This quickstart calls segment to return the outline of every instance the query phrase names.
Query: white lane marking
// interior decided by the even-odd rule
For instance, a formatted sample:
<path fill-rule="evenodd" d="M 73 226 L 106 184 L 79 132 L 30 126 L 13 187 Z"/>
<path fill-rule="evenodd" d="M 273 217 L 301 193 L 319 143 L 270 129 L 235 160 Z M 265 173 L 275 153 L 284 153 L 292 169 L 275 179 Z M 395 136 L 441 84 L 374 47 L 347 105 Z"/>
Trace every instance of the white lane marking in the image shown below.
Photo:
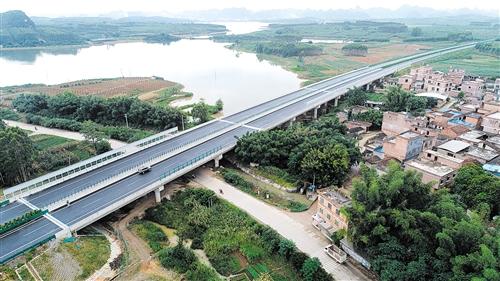
<path fill-rule="evenodd" d="M 237 124 L 234 122 L 222 119 L 220 120 L 218 121 L 220 121 L 231 124 Z"/>
<path fill-rule="evenodd" d="M 33 204 L 29 202 L 24 198 L 21 198 L 17 200 L 17 201 L 22 203 L 28 207 L 33 210 L 37 210 L 41 209 L 39 208 Z"/>
<path fill-rule="evenodd" d="M 244 127 L 259 131 L 262 131 L 263 129 L 264 128 L 260 128 L 249 125 L 245 125 L 241 126 Z"/>

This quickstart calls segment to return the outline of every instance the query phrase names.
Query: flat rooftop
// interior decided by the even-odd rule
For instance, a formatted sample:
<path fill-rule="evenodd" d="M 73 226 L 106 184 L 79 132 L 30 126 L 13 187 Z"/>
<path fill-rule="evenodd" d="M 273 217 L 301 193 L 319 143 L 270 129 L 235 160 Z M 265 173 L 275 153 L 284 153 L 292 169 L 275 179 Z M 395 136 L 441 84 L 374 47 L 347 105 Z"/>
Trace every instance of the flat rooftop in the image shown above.
<path fill-rule="evenodd" d="M 407 131 L 405 132 L 400 134 L 401 137 L 409 139 L 418 137 L 421 135 L 416 133 L 415 133 L 411 131 Z"/>
<path fill-rule="evenodd" d="M 451 140 L 437 147 L 440 149 L 446 150 L 451 152 L 456 153 L 465 149 L 469 147 L 470 145 L 469 143 L 461 141 L 455 140 Z"/>
<path fill-rule="evenodd" d="M 350 199 L 338 192 L 329 190 L 321 193 L 319 194 L 329 201 L 337 205 L 343 205 L 348 204 L 352 201 Z"/>
<path fill-rule="evenodd" d="M 472 146 L 467 153 L 467 155 L 470 155 L 483 160 L 489 161 L 493 159 L 498 156 L 498 155 L 499 154 L 494 151 L 489 150 L 480 148 L 473 146 Z"/>
<path fill-rule="evenodd" d="M 412 160 L 407 162 L 406 161 L 406 166 L 435 175 L 441 177 L 445 176 L 448 174 L 453 172 L 454 170 L 453 168 L 434 162 L 429 161 L 417 160 Z"/>
<path fill-rule="evenodd" d="M 478 139 L 486 135 L 487 134 L 482 131 L 476 130 L 471 130 L 459 136 L 460 139 L 463 139 L 469 141 L 476 142 L 481 141 Z"/>
<path fill-rule="evenodd" d="M 434 155 L 447 160 L 451 162 L 454 162 L 459 164 L 464 162 L 464 160 L 459 158 L 452 157 L 442 153 L 435 151 L 429 149 L 424 152 L 428 154 Z"/>
<path fill-rule="evenodd" d="M 496 112 L 487 116 L 489 118 L 497 119 L 500 120 L 500 112 Z"/>

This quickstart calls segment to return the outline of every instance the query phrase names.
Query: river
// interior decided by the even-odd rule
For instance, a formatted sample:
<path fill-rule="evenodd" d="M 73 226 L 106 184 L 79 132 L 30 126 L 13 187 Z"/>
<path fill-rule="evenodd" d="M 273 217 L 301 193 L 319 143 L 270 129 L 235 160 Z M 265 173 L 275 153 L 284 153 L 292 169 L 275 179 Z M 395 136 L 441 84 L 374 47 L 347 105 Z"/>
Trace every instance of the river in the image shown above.
<path fill-rule="evenodd" d="M 198 40 L 182 40 L 168 44 L 153 44 L 141 42 L 134 42 L 76 48 L 62 47 L 43 49 L 7 50 L 0 51 L 0 86 L 18 85 L 32 83 L 55 84 L 83 79 L 120 77 L 125 76 L 158 76 L 184 85 L 186 91 L 195 93 L 191 102 L 202 99 L 211 104 L 220 98 L 224 103 L 224 115 L 230 114 L 298 89 L 302 81 L 296 75 L 266 61 L 260 61 L 255 54 L 238 52 L 228 49 L 224 43 L 217 43 L 207 39 Z M 246 27 L 244 23 L 228 24 L 229 33 L 239 34 L 265 28 L 262 23 L 250 23 Z"/>

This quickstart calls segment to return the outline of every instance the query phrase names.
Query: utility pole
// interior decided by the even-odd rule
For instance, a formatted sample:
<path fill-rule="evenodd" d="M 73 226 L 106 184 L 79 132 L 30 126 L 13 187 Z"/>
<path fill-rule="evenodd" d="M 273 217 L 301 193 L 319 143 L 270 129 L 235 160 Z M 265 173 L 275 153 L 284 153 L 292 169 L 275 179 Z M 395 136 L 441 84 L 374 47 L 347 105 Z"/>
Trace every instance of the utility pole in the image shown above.
<path fill-rule="evenodd" d="M 128 129 L 129 127 L 127 114 L 123 115 L 125 116 L 126 126 Z"/>

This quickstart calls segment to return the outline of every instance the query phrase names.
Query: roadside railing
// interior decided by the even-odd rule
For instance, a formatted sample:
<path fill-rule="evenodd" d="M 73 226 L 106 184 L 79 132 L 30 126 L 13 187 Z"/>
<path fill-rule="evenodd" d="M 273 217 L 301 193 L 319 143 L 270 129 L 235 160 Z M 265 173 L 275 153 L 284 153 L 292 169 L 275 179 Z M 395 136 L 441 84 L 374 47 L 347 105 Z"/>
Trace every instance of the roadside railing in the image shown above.
<path fill-rule="evenodd" d="M 202 165 L 208 160 L 219 154 L 224 152 L 229 148 L 222 146 L 218 146 L 196 157 L 173 168 L 168 170 L 159 177 L 158 180 L 152 183 L 146 187 L 132 192 L 124 197 L 96 212 L 68 226 L 73 231 L 80 229 L 109 214 L 122 207 L 139 198 L 174 179 L 190 170 Z"/>
<path fill-rule="evenodd" d="M 13 201 L 19 198 L 28 196 L 62 182 L 93 170 L 100 167 L 157 144 L 166 140 L 176 132 L 177 132 L 177 128 L 173 128 L 160 133 L 132 143 L 125 146 L 96 156 L 61 169 L 9 188 L 4 191 L 4 197 L 8 200 Z"/>
<path fill-rule="evenodd" d="M 100 180 L 90 185 L 81 186 L 73 190 L 70 194 L 58 199 L 51 203 L 46 205 L 44 208 L 52 211 L 86 196 L 110 185 L 118 181 L 133 175 L 137 173 L 139 167 L 146 166 L 152 166 L 169 158 L 175 154 L 180 149 L 186 150 L 202 143 L 213 134 L 218 131 L 215 130 L 202 137 L 193 140 L 186 144 L 179 145 L 140 162 L 133 166 L 120 170 L 116 173 Z"/>

